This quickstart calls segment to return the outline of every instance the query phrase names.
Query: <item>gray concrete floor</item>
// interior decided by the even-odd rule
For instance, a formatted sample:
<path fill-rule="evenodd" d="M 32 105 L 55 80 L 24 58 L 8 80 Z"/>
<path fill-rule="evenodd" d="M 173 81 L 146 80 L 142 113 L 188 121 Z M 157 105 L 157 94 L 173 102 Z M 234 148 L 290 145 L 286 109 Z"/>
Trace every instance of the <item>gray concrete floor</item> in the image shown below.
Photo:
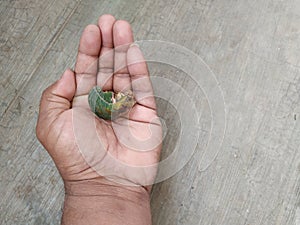
<path fill-rule="evenodd" d="M 202 58 L 215 75 L 224 96 L 224 105 L 212 104 L 206 95 L 208 83 L 202 83 L 205 89 L 200 89 L 190 75 L 173 66 L 153 62 L 149 64 L 151 74 L 170 79 L 192 95 L 197 110 L 200 114 L 199 133 L 196 149 L 187 142 L 180 150 L 180 156 L 174 159 L 174 164 L 180 164 L 188 151 L 187 164 L 171 178 L 155 185 L 152 196 L 153 225 L 180 224 L 191 225 L 198 224 L 255 225 L 259 224 L 300 225 L 300 72 L 300 0 L 202 0 L 169 1 L 149 0 L 144 1 L 48 0 L 1 0 L 0 5 L 0 134 L 0 224 L 59 224 L 63 198 L 63 185 L 53 163 L 35 137 L 35 128 L 41 91 L 58 78 L 65 69 L 74 65 L 80 34 L 87 24 L 96 22 L 99 15 L 109 13 L 131 22 L 137 40 L 161 40 L 174 43 L 190 50 Z M 164 143 L 163 159 L 169 158 L 180 134 L 181 125 L 174 107 L 162 100 L 158 100 L 159 114 L 165 119 L 168 130 Z M 207 144 L 218 142 L 218 137 L 209 139 L 212 126 L 220 127 L 221 121 L 211 119 L 213 114 L 222 113 L 223 107 L 226 112 L 226 131 L 221 148 L 206 152 Z M 176 99 L 179 107 L 188 108 L 186 99 Z M 164 94 L 172 94 L 172 89 L 168 89 Z M 217 106 L 217 112 L 212 112 L 212 106 Z"/>

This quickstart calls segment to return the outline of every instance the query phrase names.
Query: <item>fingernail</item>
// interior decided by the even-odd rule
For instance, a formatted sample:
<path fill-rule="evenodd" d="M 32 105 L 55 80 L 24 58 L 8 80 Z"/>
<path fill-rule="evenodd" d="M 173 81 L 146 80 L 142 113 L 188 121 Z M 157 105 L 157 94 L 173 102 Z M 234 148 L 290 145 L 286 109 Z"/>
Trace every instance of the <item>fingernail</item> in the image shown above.
<path fill-rule="evenodd" d="M 134 47 L 135 46 L 139 48 L 139 45 L 137 43 L 133 43 L 129 46 L 132 47 Z"/>

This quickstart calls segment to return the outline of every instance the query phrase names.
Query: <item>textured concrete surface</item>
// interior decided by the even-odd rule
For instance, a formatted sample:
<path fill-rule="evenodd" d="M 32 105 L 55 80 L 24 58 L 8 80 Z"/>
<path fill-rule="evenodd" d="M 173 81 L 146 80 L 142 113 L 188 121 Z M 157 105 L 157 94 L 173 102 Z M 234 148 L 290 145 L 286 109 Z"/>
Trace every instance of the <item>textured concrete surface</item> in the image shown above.
<path fill-rule="evenodd" d="M 190 225 L 199 224 L 251 225 L 256 224 L 300 225 L 300 219 L 300 64 L 300 2 L 296 0 L 239 0 L 209 0 L 139 1 L 53 0 L 1 0 L 0 5 L 0 145 L 0 224 L 59 224 L 63 198 L 63 186 L 55 166 L 35 137 L 35 129 L 40 95 L 43 89 L 58 78 L 65 68 L 74 65 L 80 35 L 84 27 L 90 23 L 96 23 L 98 16 L 105 13 L 111 13 L 119 19 L 125 19 L 131 22 L 137 40 L 161 40 L 175 43 L 190 50 L 202 58 L 212 70 L 224 95 L 227 127 L 222 147 L 216 157 L 212 157 L 208 167 L 203 169 L 201 165 L 204 151 L 209 142 L 209 132 L 212 126 L 210 102 L 203 91 L 197 87 L 194 80 L 178 68 L 153 62 L 148 64 L 152 75 L 168 78 L 193 95 L 196 108 L 201 115 L 199 138 L 194 154 L 183 169 L 170 178 L 156 185 L 152 193 L 153 225 L 180 224 Z M 177 143 L 181 128 L 175 108 L 163 100 L 158 100 L 159 113 L 166 121 L 168 132 L 164 142 L 163 159 L 168 157 Z M 187 107 L 186 99 L 177 99 L 180 107 Z M 181 151 L 183 155 L 191 147 L 187 144 Z M 182 158 L 178 157 L 173 163 L 179 163 Z"/>

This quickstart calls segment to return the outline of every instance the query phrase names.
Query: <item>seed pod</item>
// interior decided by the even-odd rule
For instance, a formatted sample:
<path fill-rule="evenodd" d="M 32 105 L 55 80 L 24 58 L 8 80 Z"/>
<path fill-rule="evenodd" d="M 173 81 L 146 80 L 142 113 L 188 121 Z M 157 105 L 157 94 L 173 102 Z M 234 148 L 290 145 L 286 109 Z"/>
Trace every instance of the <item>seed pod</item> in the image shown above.
<path fill-rule="evenodd" d="M 116 94 L 114 92 L 108 91 L 102 91 L 100 87 L 96 86 L 91 89 L 91 90 L 88 97 L 88 101 L 91 109 L 99 118 L 102 118 L 106 120 L 111 120 L 115 119 L 121 115 L 127 113 L 133 106 L 136 103 L 133 95 L 132 91 L 120 92 Z"/>

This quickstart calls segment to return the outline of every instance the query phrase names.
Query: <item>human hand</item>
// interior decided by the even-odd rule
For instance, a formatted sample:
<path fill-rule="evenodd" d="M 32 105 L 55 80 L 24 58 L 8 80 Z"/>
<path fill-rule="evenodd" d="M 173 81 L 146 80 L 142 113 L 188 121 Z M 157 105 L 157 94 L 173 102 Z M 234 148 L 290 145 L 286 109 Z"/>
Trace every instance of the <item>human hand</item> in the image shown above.
<path fill-rule="evenodd" d="M 124 191 L 128 195 L 132 193 L 144 195 L 148 194 L 155 177 L 157 162 L 158 164 L 161 148 L 161 138 L 162 134 L 161 127 L 156 111 L 156 107 L 146 63 L 138 46 L 133 45 L 133 36 L 130 25 L 125 21 L 116 21 L 114 17 L 109 15 L 99 17 L 98 25 L 89 25 L 83 32 L 80 42 L 75 71 L 67 70 L 58 81 L 46 89 L 43 94 L 40 105 L 40 111 L 37 126 L 37 137 L 53 159 L 64 181 L 67 195 L 96 195 L 105 193 L 109 195 L 110 189 L 117 188 L 118 193 Z M 128 115 L 119 118 L 114 121 L 105 121 L 96 117 L 90 110 L 87 100 L 88 93 L 96 84 L 104 90 L 110 90 L 116 92 L 131 89 L 137 102 L 130 111 Z M 130 196 L 121 196 L 125 198 L 130 198 Z"/>

